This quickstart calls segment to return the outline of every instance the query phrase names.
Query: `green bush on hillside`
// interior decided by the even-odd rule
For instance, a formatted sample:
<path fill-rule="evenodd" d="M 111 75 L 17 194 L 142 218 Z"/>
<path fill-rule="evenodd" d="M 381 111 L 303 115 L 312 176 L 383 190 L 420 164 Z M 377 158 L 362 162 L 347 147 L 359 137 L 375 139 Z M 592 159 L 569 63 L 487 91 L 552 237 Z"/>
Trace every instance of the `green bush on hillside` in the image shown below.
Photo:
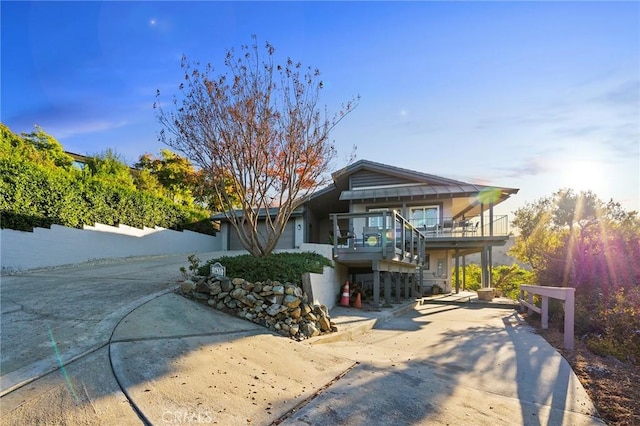
<path fill-rule="evenodd" d="M 30 231 L 35 227 L 48 227 L 55 224 L 71 227 L 101 223 L 109 225 L 123 224 L 139 228 L 156 226 L 175 229 L 189 229 L 199 232 L 215 235 L 216 230 L 208 219 L 209 213 L 198 206 L 180 204 L 156 192 L 149 192 L 137 187 L 131 170 L 115 152 L 108 149 L 105 153 L 90 158 L 84 170 L 72 168 L 73 158 L 66 154 L 58 141 L 38 127 L 32 133 L 17 135 L 0 122 L 0 220 L 2 228 Z"/>
<path fill-rule="evenodd" d="M 35 227 L 48 227 L 54 224 L 72 227 L 80 227 L 97 223 L 112 225 L 124 224 L 138 228 L 159 226 L 174 229 L 182 229 L 186 224 L 204 219 L 209 215 L 205 212 L 193 210 L 173 203 L 169 200 L 127 188 L 116 186 L 94 178 L 84 176 L 80 171 L 44 167 L 19 158 L 4 157 L 0 158 L 0 220 L 2 228 L 30 231 Z M 212 227 L 208 233 L 214 233 Z"/>
<path fill-rule="evenodd" d="M 226 276 L 235 278 L 239 277 L 251 282 L 264 281 L 268 280 L 293 283 L 300 285 L 302 275 L 307 272 L 322 273 L 324 266 L 332 266 L 332 262 L 323 256 L 313 252 L 295 253 L 281 252 L 283 253 L 274 253 L 264 258 L 258 258 L 251 255 L 231 256 L 225 256 L 207 261 L 198 271 L 199 275 L 208 275 L 211 264 L 218 262 L 226 268 Z"/>

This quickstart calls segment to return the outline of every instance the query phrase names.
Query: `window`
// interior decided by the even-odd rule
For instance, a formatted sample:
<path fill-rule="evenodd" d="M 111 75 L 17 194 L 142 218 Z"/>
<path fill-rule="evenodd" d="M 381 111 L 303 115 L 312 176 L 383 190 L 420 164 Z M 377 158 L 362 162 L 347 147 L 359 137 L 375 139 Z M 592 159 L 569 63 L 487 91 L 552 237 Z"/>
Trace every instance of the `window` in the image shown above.
<path fill-rule="evenodd" d="M 439 277 L 445 277 L 447 276 L 446 271 L 446 259 L 438 259 L 437 262 L 437 268 L 436 275 Z"/>
<path fill-rule="evenodd" d="M 393 215 L 392 213 L 394 209 L 392 208 L 377 208 L 373 209 L 369 209 L 369 213 L 388 211 L 389 212 L 386 217 L 386 226 L 383 226 L 382 219 L 382 213 L 378 216 L 368 217 L 368 225 L 366 226 L 372 227 L 383 228 L 383 227 L 388 229 L 392 228 L 393 219 Z"/>
<path fill-rule="evenodd" d="M 438 224 L 439 218 L 439 206 L 425 206 L 423 207 L 415 207 L 411 208 L 410 215 L 410 221 L 413 226 L 419 228 L 425 228 L 434 227 Z"/>

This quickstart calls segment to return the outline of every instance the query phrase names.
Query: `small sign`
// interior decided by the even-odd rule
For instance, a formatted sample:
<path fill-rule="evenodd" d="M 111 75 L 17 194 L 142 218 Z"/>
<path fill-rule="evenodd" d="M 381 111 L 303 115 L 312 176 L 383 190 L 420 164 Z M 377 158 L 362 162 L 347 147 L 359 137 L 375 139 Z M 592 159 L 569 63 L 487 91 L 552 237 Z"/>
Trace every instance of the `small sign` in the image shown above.
<path fill-rule="evenodd" d="M 210 265 L 210 275 L 226 276 L 226 268 L 223 266 L 218 262 L 215 263 Z"/>

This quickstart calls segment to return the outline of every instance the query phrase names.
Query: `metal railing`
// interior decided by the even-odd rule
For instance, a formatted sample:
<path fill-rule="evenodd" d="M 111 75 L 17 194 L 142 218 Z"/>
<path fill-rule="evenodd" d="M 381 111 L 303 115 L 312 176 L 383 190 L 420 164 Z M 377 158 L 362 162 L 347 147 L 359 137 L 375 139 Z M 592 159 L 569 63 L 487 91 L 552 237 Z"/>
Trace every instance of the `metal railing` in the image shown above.
<path fill-rule="evenodd" d="M 339 213 L 331 215 L 333 227 L 333 237 L 334 253 L 338 253 L 339 249 L 349 248 L 355 252 L 362 251 L 367 251 L 371 252 L 380 251 L 383 258 L 389 259 L 401 257 L 403 261 L 414 262 L 419 265 L 424 264 L 426 235 L 395 211 L 381 211 L 377 212 L 355 213 Z"/>
<path fill-rule="evenodd" d="M 411 220 L 412 225 L 426 235 L 427 238 L 475 237 L 500 236 L 505 236 L 509 235 L 509 223 L 507 215 L 499 215 L 493 217 L 493 221 L 490 221 L 488 217 L 475 216 L 467 218 L 449 217 L 436 218 L 423 220 Z"/>

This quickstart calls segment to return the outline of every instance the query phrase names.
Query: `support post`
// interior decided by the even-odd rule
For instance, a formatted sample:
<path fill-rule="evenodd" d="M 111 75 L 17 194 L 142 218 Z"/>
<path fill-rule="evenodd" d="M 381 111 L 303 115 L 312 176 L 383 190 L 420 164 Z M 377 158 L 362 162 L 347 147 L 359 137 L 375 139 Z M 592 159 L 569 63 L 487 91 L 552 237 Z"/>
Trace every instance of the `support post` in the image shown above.
<path fill-rule="evenodd" d="M 394 273 L 395 291 L 395 302 L 397 303 L 401 303 L 400 291 L 401 277 L 401 273 L 397 272 L 399 273 Z"/>
<path fill-rule="evenodd" d="M 486 273 L 487 255 L 486 248 L 487 247 L 483 246 L 481 252 L 481 288 L 487 288 L 488 286 Z"/>
<path fill-rule="evenodd" d="M 564 323 L 564 345 L 565 349 L 569 350 L 573 350 L 574 344 L 574 326 L 575 296 L 574 291 L 569 291 L 566 295 L 564 303 L 565 318 Z"/>
<path fill-rule="evenodd" d="M 492 246 L 488 246 L 487 249 L 487 277 L 488 287 L 492 287 Z"/>
<path fill-rule="evenodd" d="M 549 298 L 546 296 L 541 296 L 541 325 L 542 329 L 548 329 L 548 316 Z"/>
<path fill-rule="evenodd" d="M 384 296 L 385 302 L 383 306 L 384 307 L 392 307 L 391 302 L 391 274 L 388 270 L 384 274 Z"/>
<path fill-rule="evenodd" d="M 493 201 L 490 201 L 489 204 L 489 235 L 492 236 L 494 235 L 494 218 L 493 205 L 494 207 Z"/>
<path fill-rule="evenodd" d="M 462 258 L 462 287 L 463 291 L 466 291 L 466 255 L 463 255 Z"/>
<path fill-rule="evenodd" d="M 455 259 L 455 294 L 459 294 L 460 281 L 459 278 L 459 250 L 455 249 L 454 253 Z"/>
<path fill-rule="evenodd" d="M 408 273 L 407 272 L 404 276 L 405 280 L 405 285 L 404 296 L 407 300 L 408 299 L 411 297 L 410 292 L 410 274 Z"/>
<path fill-rule="evenodd" d="M 379 309 L 380 305 L 380 271 L 378 270 L 374 270 L 373 273 L 373 308 L 375 309 Z"/>

